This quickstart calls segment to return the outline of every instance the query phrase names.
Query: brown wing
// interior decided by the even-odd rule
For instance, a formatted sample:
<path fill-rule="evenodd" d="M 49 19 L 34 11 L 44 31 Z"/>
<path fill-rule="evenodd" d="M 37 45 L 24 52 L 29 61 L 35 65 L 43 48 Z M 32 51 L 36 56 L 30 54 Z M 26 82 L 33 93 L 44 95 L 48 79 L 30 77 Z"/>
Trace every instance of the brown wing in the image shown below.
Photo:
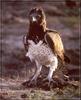
<path fill-rule="evenodd" d="M 58 54 L 57 55 L 64 63 L 64 49 L 62 41 L 60 36 L 58 32 L 54 31 L 50 31 L 52 32 L 47 32 L 47 34 L 45 36 L 45 40 L 46 42 L 50 47 L 54 53 L 54 54 Z"/>

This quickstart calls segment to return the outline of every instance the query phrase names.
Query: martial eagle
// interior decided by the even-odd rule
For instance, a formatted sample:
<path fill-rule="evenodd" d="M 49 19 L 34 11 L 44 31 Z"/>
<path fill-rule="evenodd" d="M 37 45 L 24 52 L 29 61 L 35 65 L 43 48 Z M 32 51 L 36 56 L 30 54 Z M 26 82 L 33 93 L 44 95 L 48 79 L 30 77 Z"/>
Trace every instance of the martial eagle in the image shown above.
<path fill-rule="evenodd" d="M 27 52 L 28 52 L 27 55 L 29 55 L 28 56 L 34 53 L 36 49 L 37 53 L 38 52 L 35 47 L 33 47 L 34 44 L 35 46 L 40 45 L 38 46 L 40 49 L 39 50 L 43 51 L 41 50 L 42 47 L 41 46 L 43 46 L 46 51 L 50 51 L 49 50 L 50 47 L 51 53 L 49 53 L 55 57 L 53 58 L 55 58 L 53 62 L 54 62 L 53 64 L 49 63 L 50 64 L 50 68 L 49 73 L 47 79 L 48 77 L 49 83 L 52 79 L 52 77 L 53 73 L 57 67 L 58 66 L 59 58 L 63 65 L 65 62 L 69 62 L 69 60 L 67 56 L 65 56 L 65 53 L 63 43 L 59 33 L 55 30 L 48 29 L 46 26 L 46 19 L 45 14 L 43 10 L 43 9 L 36 7 L 38 8 L 35 8 L 31 9 L 30 13 L 29 14 L 29 29 L 27 35 L 25 35 L 23 41 L 24 39 L 24 45 Z M 33 58 L 34 58 L 35 61 L 36 59 L 37 69 L 37 70 L 34 76 L 31 80 L 32 82 L 32 80 L 36 80 L 41 70 L 41 67 L 40 66 L 44 64 L 42 64 L 40 65 L 39 61 L 38 61 L 36 57 L 35 59 L 36 54 Z M 35 48 L 34 52 L 31 51 L 31 47 L 33 49 Z M 46 48 L 47 45 L 49 47 L 48 50 Z M 40 41 L 42 41 L 42 45 L 40 43 Z M 30 51 L 32 53 L 30 54 L 28 54 Z M 50 60 L 49 54 L 47 57 L 49 57 Z M 41 54 L 39 51 L 39 55 Z M 44 54 L 46 52 L 42 53 Z M 43 55 L 41 56 L 45 57 Z M 28 42 L 31 41 L 32 41 L 32 42 Z M 38 55 L 37 56 L 40 58 Z M 45 59 L 47 62 L 46 58 Z M 31 44 L 33 43 L 33 45 Z"/>

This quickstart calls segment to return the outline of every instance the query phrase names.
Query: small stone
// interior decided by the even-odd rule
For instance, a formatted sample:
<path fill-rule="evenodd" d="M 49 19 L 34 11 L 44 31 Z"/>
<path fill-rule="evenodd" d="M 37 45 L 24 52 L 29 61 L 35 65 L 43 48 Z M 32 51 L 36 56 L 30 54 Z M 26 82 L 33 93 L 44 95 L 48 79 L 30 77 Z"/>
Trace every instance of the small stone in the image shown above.
<path fill-rule="evenodd" d="M 21 98 L 27 98 L 27 93 L 26 95 L 25 93 L 21 95 Z"/>

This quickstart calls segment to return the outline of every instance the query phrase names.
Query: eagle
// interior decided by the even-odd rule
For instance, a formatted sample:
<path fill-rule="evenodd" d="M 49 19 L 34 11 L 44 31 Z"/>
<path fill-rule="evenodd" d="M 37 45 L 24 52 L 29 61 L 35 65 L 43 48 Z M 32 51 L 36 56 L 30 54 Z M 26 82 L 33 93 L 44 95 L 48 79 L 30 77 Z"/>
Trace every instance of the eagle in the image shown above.
<path fill-rule="evenodd" d="M 55 30 L 54 30 L 47 28 L 46 23 L 46 17 L 44 12 L 42 8 L 37 7 L 33 8 L 32 8 L 29 14 L 29 28 L 28 33 L 24 36 L 23 40 L 26 51 L 27 51 L 26 56 L 28 56 L 32 61 L 32 57 L 34 61 L 35 60 L 37 68 L 34 76 L 32 77 L 31 82 L 34 81 L 36 81 L 40 73 L 42 66 L 43 65 L 50 66 L 49 68 L 49 72 L 47 78 L 49 82 L 49 84 L 52 80 L 53 73 L 58 66 L 59 61 L 61 61 L 62 65 L 66 64 L 64 63 L 69 63 L 69 59 L 65 54 L 65 52 L 62 40 L 60 34 L 60 33 Z M 41 58 L 44 61 L 42 64 Z M 50 51 L 50 53 L 47 52 Z M 42 51 L 43 53 L 43 54 L 41 53 Z M 51 56 L 51 57 L 49 56 L 50 54 Z M 48 61 L 48 64 L 45 64 L 47 63 Z M 36 53 L 37 51 L 37 55 Z M 41 54 L 41 57 L 40 56 Z M 45 62 L 46 60 L 46 63 Z"/>

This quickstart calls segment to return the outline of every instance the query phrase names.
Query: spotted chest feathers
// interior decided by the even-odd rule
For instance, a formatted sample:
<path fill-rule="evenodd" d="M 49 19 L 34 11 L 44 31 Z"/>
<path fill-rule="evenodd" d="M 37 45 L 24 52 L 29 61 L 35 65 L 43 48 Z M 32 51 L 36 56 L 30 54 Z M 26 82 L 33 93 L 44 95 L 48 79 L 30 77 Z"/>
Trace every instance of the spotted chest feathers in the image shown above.
<path fill-rule="evenodd" d="M 30 39 L 29 43 L 29 47 L 28 51 L 26 55 L 27 56 L 31 59 L 29 60 L 34 60 L 38 61 L 41 65 L 48 65 L 49 66 L 52 61 L 55 61 L 56 56 L 54 54 L 47 44 L 46 44 L 41 41 L 38 42 L 40 43 L 36 44 L 32 41 Z"/>

